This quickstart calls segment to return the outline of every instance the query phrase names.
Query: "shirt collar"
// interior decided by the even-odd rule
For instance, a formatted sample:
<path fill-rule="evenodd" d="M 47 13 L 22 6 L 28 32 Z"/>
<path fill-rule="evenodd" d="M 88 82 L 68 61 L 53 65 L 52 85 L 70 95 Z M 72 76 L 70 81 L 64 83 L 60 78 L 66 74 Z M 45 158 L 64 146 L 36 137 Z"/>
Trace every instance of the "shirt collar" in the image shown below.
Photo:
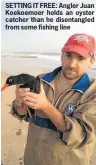
<path fill-rule="evenodd" d="M 81 92 L 82 93 L 83 93 L 87 90 L 90 85 L 89 75 L 88 77 L 87 73 L 86 73 L 72 86 L 72 90 L 76 90 Z M 51 72 L 46 74 L 42 77 L 43 80 L 48 82 L 49 84 L 51 82 L 58 73 L 60 70 L 61 72 L 62 67 L 61 66 L 55 69 Z"/>

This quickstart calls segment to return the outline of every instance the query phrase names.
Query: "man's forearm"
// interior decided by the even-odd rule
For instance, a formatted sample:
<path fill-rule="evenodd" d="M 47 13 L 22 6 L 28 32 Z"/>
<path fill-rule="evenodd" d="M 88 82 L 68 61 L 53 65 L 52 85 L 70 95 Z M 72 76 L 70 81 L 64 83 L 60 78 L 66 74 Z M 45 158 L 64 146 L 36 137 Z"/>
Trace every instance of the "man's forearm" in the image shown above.
<path fill-rule="evenodd" d="M 50 119 L 57 128 L 63 133 L 66 131 L 67 131 L 67 127 L 66 123 L 64 119 L 64 117 L 61 112 L 57 111 L 59 110 L 57 109 L 49 102 L 47 102 L 46 106 L 43 110 L 43 111 Z"/>
<path fill-rule="evenodd" d="M 25 114 L 27 110 L 26 105 L 22 103 L 21 105 L 18 105 L 18 103 L 16 99 L 13 104 L 14 104 L 14 107 L 19 114 L 21 115 L 25 115 Z"/>

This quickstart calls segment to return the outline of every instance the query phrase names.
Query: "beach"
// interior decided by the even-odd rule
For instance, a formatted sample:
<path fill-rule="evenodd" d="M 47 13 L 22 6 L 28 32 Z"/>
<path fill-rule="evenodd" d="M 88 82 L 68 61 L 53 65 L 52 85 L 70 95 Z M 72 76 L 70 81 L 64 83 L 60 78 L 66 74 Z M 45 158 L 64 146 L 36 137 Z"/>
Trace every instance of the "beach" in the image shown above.
<path fill-rule="evenodd" d="M 12 102 L 15 98 L 15 86 L 11 86 L 2 92 L 1 101 L 2 111 L 1 116 L 1 127 L 2 131 L 1 140 L 2 146 L 1 151 L 2 165 L 17 165 L 21 164 L 23 165 L 23 156 L 27 138 L 27 133 L 28 123 L 24 121 L 22 121 L 22 122 L 15 118 L 10 114 L 11 106 Z M 30 65 L 30 58 L 26 58 L 26 64 L 24 60 L 23 61 L 23 56 L 22 58 L 20 57 L 17 58 L 13 56 L 12 57 L 8 56 L 10 57 L 3 57 L 1 61 L 2 64 L 1 69 L 2 73 L 1 74 L 1 86 L 5 84 L 7 77 L 9 77 L 11 75 L 16 75 L 22 73 L 27 73 L 35 76 L 41 73 L 43 73 L 47 72 L 51 70 L 51 68 L 44 66 L 40 65 L 40 60 L 37 60 L 37 65 L 34 57 L 32 62 Z M 28 64 L 29 62 L 29 66 Z"/>
<path fill-rule="evenodd" d="M 11 86 L 1 93 L 1 107 L 2 105 L 1 111 L 2 109 L 1 116 L 1 153 L 2 165 L 24 165 L 23 162 L 23 158 L 24 150 L 26 145 L 28 128 L 28 123 L 24 121 L 21 122 L 21 121 L 13 117 L 10 113 L 12 101 L 15 99 L 15 86 Z M 1 62 L 1 72 L 2 70 L 1 77 L 1 86 L 5 84 L 7 76 L 8 77 L 14 74 L 14 75 L 22 73 L 27 73 L 35 76 L 39 74 L 48 72 L 52 70 L 60 65 L 60 59 L 59 61 L 57 60 L 56 59 L 52 61 L 52 58 L 51 60 L 40 58 L 39 60 L 36 55 L 32 58 L 22 57 L 15 58 L 17 57 L 11 56 L 10 59 L 7 55 L 7 57 L 2 57 Z M 92 157 L 92 158 L 90 162 L 91 165 L 96 165 L 96 146 Z M 89 70 L 90 77 L 95 77 L 96 75 L 96 70 Z M 28 163 L 31 164 L 31 162 Z"/>

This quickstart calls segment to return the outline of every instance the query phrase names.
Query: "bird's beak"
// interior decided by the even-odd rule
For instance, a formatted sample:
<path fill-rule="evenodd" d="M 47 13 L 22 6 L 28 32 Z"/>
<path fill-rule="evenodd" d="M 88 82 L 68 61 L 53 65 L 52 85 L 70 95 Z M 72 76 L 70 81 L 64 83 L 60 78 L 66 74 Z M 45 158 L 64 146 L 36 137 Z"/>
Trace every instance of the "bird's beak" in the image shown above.
<path fill-rule="evenodd" d="M 1 88 L 1 92 L 6 89 L 9 85 L 10 84 L 6 84 Z"/>

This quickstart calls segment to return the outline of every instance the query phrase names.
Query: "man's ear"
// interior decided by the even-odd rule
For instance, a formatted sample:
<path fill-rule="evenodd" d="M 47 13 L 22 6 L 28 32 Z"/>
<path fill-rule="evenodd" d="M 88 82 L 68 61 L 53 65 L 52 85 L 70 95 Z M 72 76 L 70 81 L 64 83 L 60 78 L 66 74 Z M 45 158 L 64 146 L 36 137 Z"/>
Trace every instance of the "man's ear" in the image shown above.
<path fill-rule="evenodd" d="M 95 61 L 95 57 L 93 57 L 95 56 L 91 57 L 90 62 L 91 62 L 91 66 Z"/>
<path fill-rule="evenodd" d="M 93 55 L 90 59 L 89 68 L 92 66 L 95 61 L 95 57 Z"/>

